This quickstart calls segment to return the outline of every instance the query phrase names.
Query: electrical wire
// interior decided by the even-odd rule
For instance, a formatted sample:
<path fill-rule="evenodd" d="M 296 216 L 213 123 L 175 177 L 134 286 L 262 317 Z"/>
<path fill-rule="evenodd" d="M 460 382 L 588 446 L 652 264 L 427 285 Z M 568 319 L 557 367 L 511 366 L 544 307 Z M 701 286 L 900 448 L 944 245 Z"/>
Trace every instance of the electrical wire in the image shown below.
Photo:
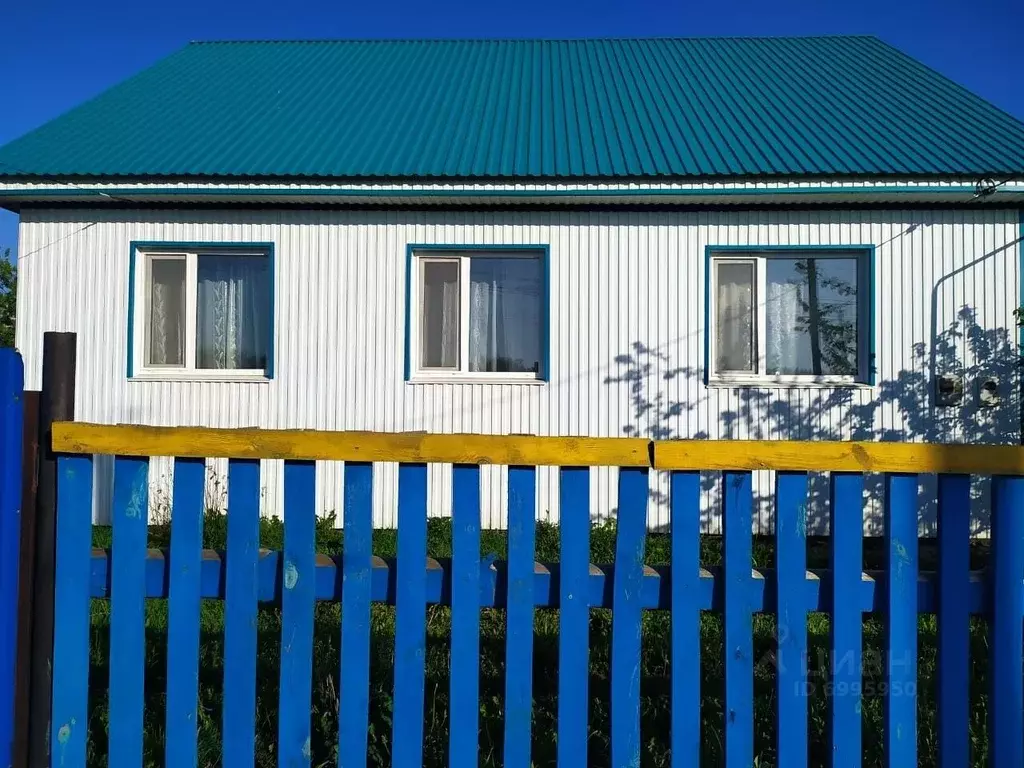
<path fill-rule="evenodd" d="M 98 189 L 86 187 L 64 180 L 57 176 L 30 172 L 12 165 L 4 161 L 0 161 L 0 165 L 13 171 L 18 174 L 50 181 L 55 184 L 69 187 L 94 194 L 105 199 L 132 204 L 137 202 L 130 199 L 113 195 Z M 19 265 L 28 258 L 45 250 L 63 241 L 71 238 L 95 226 L 99 222 L 90 222 L 71 232 L 42 245 L 26 253 L 17 253 L 17 261 Z"/>
<path fill-rule="evenodd" d="M 90 222 L 69 233 L 42 245 L 26 253 L 18 255 L 17 260 L 19 264 L 28 258 L 58 243 L 71 238 L 97 225 L 100 222 Z"/>
<path fill-rule="evenodd" d="M 976 190 L 969 202 L 973 202 L 995 194 L 996 190 L 1000 187 L 1014 180 L 1010 177 L 998 182 L 988 178 L 982 178 L 977 181 L 976 186 Z"/>

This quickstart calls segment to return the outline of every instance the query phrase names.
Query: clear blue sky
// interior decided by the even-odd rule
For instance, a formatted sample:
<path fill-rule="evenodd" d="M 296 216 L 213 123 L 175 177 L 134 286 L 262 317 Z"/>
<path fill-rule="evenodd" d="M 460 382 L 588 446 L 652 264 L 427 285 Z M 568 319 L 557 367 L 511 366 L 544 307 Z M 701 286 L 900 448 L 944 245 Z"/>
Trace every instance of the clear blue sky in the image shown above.
<path fill-rule="evenodd" d="M 1019 0 L 863 0 L 856 2 L 833 0 L 533 0 L 373 0 L 176 0 L 170 3 L 133 0 L 36 0 L 10 3 L 0 16 L 0 145 L 23 134 L 196 39 L 388 38 L 393 37 L 546 37 L 875 34 L 1024 120 L 1024 8 Z M 16 245 L 16 216 L 0 210 L 0 247 Z"/>

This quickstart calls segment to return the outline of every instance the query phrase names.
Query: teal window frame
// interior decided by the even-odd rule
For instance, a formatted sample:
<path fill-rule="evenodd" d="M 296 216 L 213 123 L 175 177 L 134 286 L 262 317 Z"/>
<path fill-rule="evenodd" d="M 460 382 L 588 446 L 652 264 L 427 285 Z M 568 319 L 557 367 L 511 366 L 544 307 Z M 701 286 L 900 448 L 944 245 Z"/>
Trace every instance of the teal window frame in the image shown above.
<path fill-rule="evenodd" d="M 126 376 L 129 380 L 155 377 L 136 370 L 136 296 L 137 270 L 146 255 L 200 250 L 210 252 L 240 252 L 244 251 L 263 252 L 267 254 L 270 286 L 268 322 L 268 343 L 265 368 L 260 378 L 233 375 L 229 370 L 224 372 L 190 369 L 173 369 L 167 378 L 204 380 L 209 379 L 221 379 L 243 381 L 252 380 L 257 381 L 272 380 L 275 374 L 276 282 L 275 242 L 234 241 L 138 241 L 130 241 L 128 284 Z M 163 378 L 159 373 L 155 378 Z"/>
<path fill-rule="evenodd" d="M 404 381 L 414 383 L 419 378 L 413 368 L 413 357 L 412 352 L 413 314 L 419 306 L 415 295 L 414 272 L 414 260 L 418 254 L 464 253 L 475 253 L 496 255 L 502 253 L 525 253 L 536 254 L 542 261 L 542 302 L 541 325 L 542 330 L 540 370 L 535 377 L 510 378 L 500 373 L 470 374 L 455 374 L 445 379 L 454 385 L 467 380 L 486 383 L 489 378 L 496 384 L 518 383 L 526 385 L 550 381 L 551 371 L 550 344 L 551 326 L 551 263 L 550 246 L 545 244 L 472 244 L 408 243 L 406 249 L 405 306 Z M 435 378 L 430 378 L 430 382 L 437 382 Z"/>
<path fill-rule="evenodd" d="M 869 244 L 833 245 L 802 244 L 798 245 L 709 245 L 705 246 L 704 281 L 704 332 L 703 379 L 705 386 L 721 386 L 758 387 L 822 385 L 840 388 L 846 386 L 874 386 L 876 382 L 876 281 L 875 277 L 876 245 Z M 746 254 L 755 259 L 759 257 L 783 256 L 789 252 L 807 257 L 813 257 L 815 253 L 834 258 L 842 254 L 850 254 L 862 262 L 858 273 L 864 285 L 858 284 L 859 316 L 864 318 L 864 326 L 860 332 L 859 344 L 866 344 L 866 350 L 858 355 L 863 357 L 857 376 L 848 382 L 836 381 L 829 377 L 817 377 L 810 375 L 779 377 L 757 374 L 720 377 L 713 370 L 712 336 L 714 332 L 713 302 L 712 297 L 714 274 L 713 266 L 717 258 L 740 258 Z"/>

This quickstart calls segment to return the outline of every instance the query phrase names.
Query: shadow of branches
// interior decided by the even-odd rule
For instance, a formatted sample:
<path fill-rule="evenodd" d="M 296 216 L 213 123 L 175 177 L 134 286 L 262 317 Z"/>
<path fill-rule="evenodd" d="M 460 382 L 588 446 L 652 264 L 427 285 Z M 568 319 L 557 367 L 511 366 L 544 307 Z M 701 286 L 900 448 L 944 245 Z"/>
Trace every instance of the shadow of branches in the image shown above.
<path fill-rule="evenodd" d="M 675 365 L 670 352 L 636 341 L 614 359 L 614 372 L 603 380 L 609 387 L 628 387 L 631 421 L 621 426 L 622 434 L 660 440 L 687 439 L 784 439 L 810 441 L 842 440 L 982 444 L 1013 444 L 1019 442 L 1017 370 L 1021 363 L 1014 341 L 1015 329 L 982 327 L 976 309 L 966 305 L 959 308 L 953 321 L 935 334 L 930 343 L 918 342 L 897 357 L 905 366 L 870 387 L 827 388 L 705 387 L 697 368 Z M 827 533 L 828 476 L 824 473 L 811 473 L 807 508 L 809 533 Z M 865 533 L 881 534 L 881 476 L 869 474 L 865 478 Z M 771 532 L 772 479 L 769 473 L 755 473 L 755 507 L 760 533 Z M 719 474 L 703 473 L 702 519 L 706 530 L 716 529 L 720 509 Z M 923 476 L 919 489 L 921 534 L 934 533 L 936 509 L 934 477 Z M 976 478 L 971 492 L 975 500 L 973 523 L 975 533 L 988 530 L 986 479 Z M 954 405 L 940 405 L 935 395 L 938 376 L 951 376 L 963 382 L 962 400 Z M 982 405 L 979 386 L 988 379 L 998 383 L 999 403 L 988 407 Z M 662 486 L 651 490 L 652 505 L 667 506 L 669 497 Z"/>

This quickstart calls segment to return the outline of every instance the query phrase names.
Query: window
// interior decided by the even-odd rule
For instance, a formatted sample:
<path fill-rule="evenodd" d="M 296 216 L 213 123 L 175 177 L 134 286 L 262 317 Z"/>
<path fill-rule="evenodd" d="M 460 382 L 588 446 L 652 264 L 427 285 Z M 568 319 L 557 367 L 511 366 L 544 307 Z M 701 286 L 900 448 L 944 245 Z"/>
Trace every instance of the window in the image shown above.
<path fill-rule="evenodd" d="M 134 341 L 132 375 L 246 378 L 264 378 L 268 376 L 272 328 L 271 305 L 271 269 L 269 252 L 219 248 L 190 250 L 136 250 L 134 297 L 133 336 Z"/>
<path fill-rule="evenodd" d="M 411 374 L 417 379 L 474 378 L 537 380 L 541 378 L 544 344 L 544 253 L 536 250 L 424 250 L 414 250 L 410 263 L 413 274 L 411 297 L 410 338 Z"/>
<path fill-rule="evenodd" d="M 751 253 L 733 252 L 711 256 L 710 359 L 712 381 L 750 380 L 755 383 L 771 380 L 782 382 L 819 381 L 823 383 L 850 383 L 868 380 L 868 276 L 870 267 L 866 251 L 755 251 Z"/>

